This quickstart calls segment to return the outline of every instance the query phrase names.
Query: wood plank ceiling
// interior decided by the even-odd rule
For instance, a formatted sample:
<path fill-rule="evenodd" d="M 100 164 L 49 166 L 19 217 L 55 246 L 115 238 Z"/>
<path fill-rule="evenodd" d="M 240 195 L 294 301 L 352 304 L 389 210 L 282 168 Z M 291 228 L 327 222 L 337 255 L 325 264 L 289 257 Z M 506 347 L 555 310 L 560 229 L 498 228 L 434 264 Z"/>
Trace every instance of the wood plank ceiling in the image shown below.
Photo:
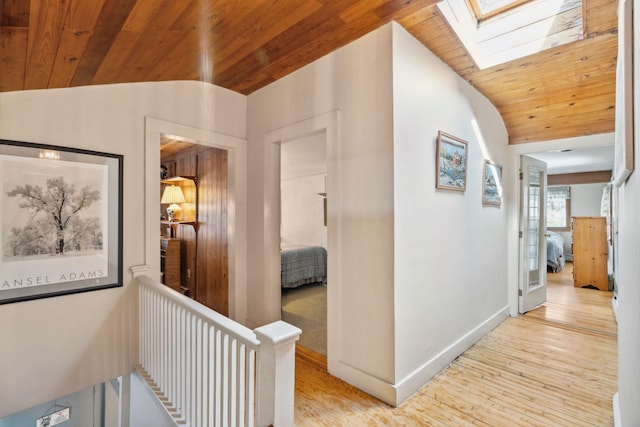
<path fill-rule="evenodd" d="M 613 132 L 617 41 L 617 0 L 583 0 L 584 39 L 501 65 L 479 70 L 440 14 L 435 0 L 63 0 L 0 0 L 0 92 L 143 81 L 196 80 L 210 82 L 243 94 L 249 94 L 392 20 L 396 20 L 453 69 L 492 101 L 504 118 L 511 144 Z"/>

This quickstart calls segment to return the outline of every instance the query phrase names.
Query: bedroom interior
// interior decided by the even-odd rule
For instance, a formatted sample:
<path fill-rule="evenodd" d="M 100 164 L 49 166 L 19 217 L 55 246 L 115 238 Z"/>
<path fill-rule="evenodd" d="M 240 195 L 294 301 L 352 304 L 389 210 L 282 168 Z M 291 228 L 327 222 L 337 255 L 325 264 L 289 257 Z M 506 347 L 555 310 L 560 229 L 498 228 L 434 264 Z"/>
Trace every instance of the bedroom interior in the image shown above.
<path fill-rule="evenodd" d="M 556 287 L 569 284 L 571 288 L 575 287 L 605 290 L 615 297 L 614 244 L 613 235 L 610 228 L 600 234 L 588 233 L 579 243 L 575 243 L 574 222 L 600 219 L 607 224 L 611 224 L 613 203 L 610 190 L 614 160 L 613 145 L 578 149 L 558 150 L 530 155 L 547 164 L 548 169 L 547 218 L 547 282 Z M 602 248 L 595 254 L 587 254 L 594 259 L 603 259 L 598 272 L 592 271 L 592 263 L 579 262 L 577 268 L 573 261 L 573 253 L 583 253 L 596 247 Z M 557 303 L 558 295 L 565 295 L 549 288 L 547 299 L 549 304 Z M 554 199 L 561 199 L 560 213 L 565 214 L 558 218 L 553 217 L 556 210 L 552 207 Z M 569 276 L 564 267 L 568 263 Z"/>

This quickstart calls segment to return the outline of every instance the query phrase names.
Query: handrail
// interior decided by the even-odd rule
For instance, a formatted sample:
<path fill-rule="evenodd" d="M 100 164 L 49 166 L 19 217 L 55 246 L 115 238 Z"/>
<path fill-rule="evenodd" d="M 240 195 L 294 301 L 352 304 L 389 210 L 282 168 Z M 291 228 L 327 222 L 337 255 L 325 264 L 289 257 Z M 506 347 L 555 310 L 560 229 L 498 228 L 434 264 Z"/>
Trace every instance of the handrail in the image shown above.
<path fill-rule="evenodd" d="M 252 330 L 145 276 L 138 276 L 139 285 L 140 347 L 138 369 L 178 424 L 197 426 L 248 426 L 293 425 L 293 381 L 295 357 L 295 342 L 301 333 L 299 329 L 280 321 Z"/>

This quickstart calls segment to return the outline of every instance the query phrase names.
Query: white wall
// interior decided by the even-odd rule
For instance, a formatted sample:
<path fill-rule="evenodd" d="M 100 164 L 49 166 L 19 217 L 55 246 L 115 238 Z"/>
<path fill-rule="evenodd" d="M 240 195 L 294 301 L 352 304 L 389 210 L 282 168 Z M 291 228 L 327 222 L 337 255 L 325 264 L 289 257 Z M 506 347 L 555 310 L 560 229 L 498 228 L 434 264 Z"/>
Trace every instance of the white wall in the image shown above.
<path fill-rule="evenodd" d="M 508 136 L 503 122 L 494 106 L 398 25 L 393 26 L 394 107 L 394 222 L 395 379 L 401 400 L 445 366 L 479 337 L 505 318 L 508 313 L 506 255 L 507 207 L 483 206 L 481 202 L 484 159 L 492 160 L 508 169 L 507 158 Z M 467 184 L 465 193 L 443 191 L 435 189 L 436 140 L 439 129 L 468 142 Z"/>
<path fill-rule="evenodd" d="M 61 424 L 64 427 L 82 427 L 100 425 L 103 414 L 103 410 L 104 386 L 111 387 L 109 383 L 90 387 L 61 398 L 43 403 L 7 417 L 0 419 L 0 427 L 32 427 L 36 425 L 36 420 L 44 416 L 60 410 L 64 407 L 70 407 L 70 416 L 69 420 Z M 112 423 L 109 427 L 117 425 Z"/>
<path fill-rule="evenodd" d="M 640 141 L 640 68 L 637 61 L 640 56 L 640 31 L 634 31 L 634 56 L 636 60 L 634 70 L 634 88 L 635 170 L 624 185 L 619 189 L 618 254 L 618 269 L 616 275 L 616 282 L 618 289 L 619 309 L 618 313 L 619 391 L 619 399 L 621 422 L 620 427 L 640 425 L 640 406 L 637 401 L 640 394 L 640 327 L 640 269 L 640 228 L 638 224 L 638 215 L 640 209 Z M 640 28 L 640 14 L 636 8 L 634 15 L 634 28 Z"/>
<path fill-rule="evenodd" d="M 601 204 L 603 188 L 608 184 L 605 183 L 594 183 L 590 184 L 581 184 L 571 185 L 571 216 L 588 217 L 601 216 Z M 571 231 L 557 232 L 564 238 L 564 251 L 568 260 L 572 259 L 571 253 L 572 235 Z"/>
<path fill-rule="evenodd" d="M 325 193 L 325 182 L 326 174 L 297 177 L 281 181 L 281 241 L 283 249 L 288 245 L 302 245 L 327 247 L 327 231 L 324 222 L 324 198 L 317 193 Z"/>
<path fill-rule="evenodd" d="M 135 291 L 128 269 L 145 263 L 145 183 L 144 166 L 145 116 L 152 116 L 173 122 L 242 137 L 245 132 L 245 97 L 211 85 L 194 82 L 166 82 L 84 87 L 80 88 L 0 93 L 0 138 L 43 143 L 115 153 L 124 155 L 124 251 L 123 255 L 124 287 L 17 303 L 0 306 L 0 340 L 2 347 L 0 370 L 0 417 L 79 390 L 132 371 L 137 347 Z"/>
<path fill-rule="evenodd" d="M 248 199 L 249 207 L 248 230 L 248 263 L 253 267 L 248 276 L 249 324 L 257 326 L 280 318 L 279 252 L 279 176 L 273 180 L 273 171 L 279 171 L 279 131 L 292 137 L 291 132 L 317 132 L 316 123 L 327 123 L 327 169 L 329 282 L 328 293 L 328 345 L 329 371 L 343 378 L 347 376 L 362 387 L 388 393 L 393 382 L 393 170 L 391 27 L 387 25 L 248 96 Z M 275 189 L 268 187 L 275 180 Z"/>
<path fill-rule="evenodd" d="M 281 140 L 273 136 L 336 110 L 338 136 L 334 145 L 328 142 L 329 264 L 328 310 L 329 314 L 328 348 L 329 372 L 394 405 L 399 402 L 506 315 L 507 297 L 505 254 L 505 209 L 481 207 L 482 153 L 480 139 L 486 139 L 487 157 L 500 163 L 506 160 L 507 133 L 494 107 L 394 23 L 384 26 L 349 45 L 248 96 L 249 225 L 249 264 L 256 268 L 248 280 L 251 322 L 266 323 L 279 317 L 278 258 L 272 236 L 279 236 L 279 222 L 271 220 L 279 203 L 279 190 L 270 189 L 271 171 L 279 169 L 279 158 L 270 154 Z M 471 141 L 470 183 L 466 194 L 435 192 L 435 137 L 439 128 Z M 477 121 L 479 132 L 473 132 L 472 118 Z M 460 263 L 470 264 L 471 268 L 460 268 Z"/>
<path fill-rule="evenodd" d="M 571 216 L 601 216 L 601 204 L 603 189 L 607 184 L 605 183 L 594 183 L 592 184 L 583 184 L 571 185 Z"/>
<path fill-rule="evenodd" d="M 327 247 L 327 228 L 325 224 L 324 199 L 319 193 L 326 193 L 327 155 L 326 132 L 319 132 L 308 137 L 295 139 L 281 144 L 281 240 L 284 249 L 288 245 L 302 245 Z"/>
<path fill-rule="evenodd" d="M 130 423 L 130 427 L 176 427 L 176 423 L 169 415 L 166 409 L 146 382 L 137 372 L 130 373 L 131 387 L 131 398 Z"/>

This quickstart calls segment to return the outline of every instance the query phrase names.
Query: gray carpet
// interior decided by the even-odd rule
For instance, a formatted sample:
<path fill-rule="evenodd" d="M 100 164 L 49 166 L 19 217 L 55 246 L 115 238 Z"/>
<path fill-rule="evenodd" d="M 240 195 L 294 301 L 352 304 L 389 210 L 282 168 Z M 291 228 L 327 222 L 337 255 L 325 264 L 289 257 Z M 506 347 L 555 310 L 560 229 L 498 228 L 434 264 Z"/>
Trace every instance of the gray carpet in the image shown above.
<path fill-rule="evenodd" d="M 326 334 L 326 326 L 327 322 L 326 317 L 327 310 L 326 287 L 321 285 L 311 284 L 289 289 L 282 289 L 282 320 L 296 326 L 302 330 L 302 333 L 298 344 L 308 348 L 318 353 L 325 355 L 327 354 Z"/>

